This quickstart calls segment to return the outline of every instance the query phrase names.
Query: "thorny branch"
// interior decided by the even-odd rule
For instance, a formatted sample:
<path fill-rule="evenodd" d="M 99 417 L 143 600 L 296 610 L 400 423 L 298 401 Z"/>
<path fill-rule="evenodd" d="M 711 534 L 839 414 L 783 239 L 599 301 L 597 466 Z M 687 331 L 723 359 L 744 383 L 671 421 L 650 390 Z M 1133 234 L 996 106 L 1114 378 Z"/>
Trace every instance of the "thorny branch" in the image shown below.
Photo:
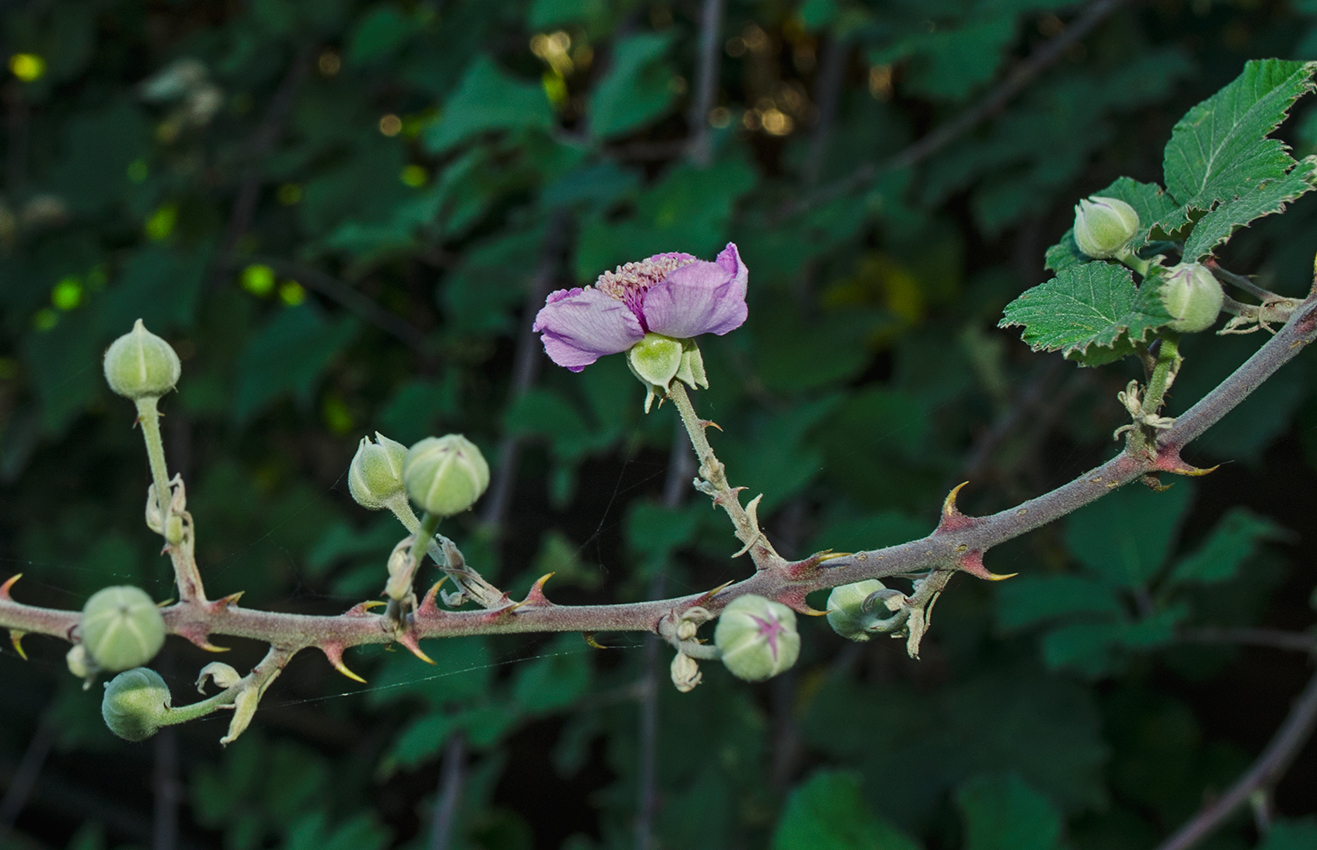
<path fill-rule="evenodd" d="M 759 570 L 744 580 L 700 594 L 630 604 L 563 606 L 549 602 L 539 584 L 523 602 L 483 611 L 439 610 L 432 589 L 400 634 L 384 616 L 371 613 L 366 602 L 339 616 L 304 615 L 243 608 L 234 596 L 216 601 L 181 601 L 162 610 L 168 631 L 205 646 L 212 635 L 246 637 L 275 645 L 291 654 L 309 647 L 320 648 L 339 666 L 345 648 L 398 641 L 411 646 L 421 639 L 499 633 L 635 631 L 659 631 L 660 621 L 698 605 L 717 615 L 731 600 L 748 593 L 763 595 L 807 612 L 806 596 L 811 592 L 871 578 L 917 574 L 934 570 L 963 571 L 979 577 L 991 577 L 981 560 L 989 548 L 1056 520 L 1126 484 L 1153 473 L 1187 474 L 1196 471 L 1179 457 L 1183 448 L 1240 403 L 1257 387 L 1317 337 L 1317 295 L 1310 295 L 1295 311 L 1289 322 L 1230 376 L 1159 434 L 1155 449 L 1138 456 L 1127 451 L 1057 489 L 996 514 L 980 517 L 963 516 L 950 497 L 937 528 L 926 538 L 887 548 L 840 555 L 819 554 L 792 563 L 779 556 L 761 536 L 756 539 L 751 511 L 741 507 L 720 463 L 711 467 L 713 456 L 701 420 L 692 431 L 701 461 L 704 486 L 730 515 Z M 70 640 L 80 612 L 28 606 L 12 600 L 13 577 L 0 586 L 0 627 Z"/>

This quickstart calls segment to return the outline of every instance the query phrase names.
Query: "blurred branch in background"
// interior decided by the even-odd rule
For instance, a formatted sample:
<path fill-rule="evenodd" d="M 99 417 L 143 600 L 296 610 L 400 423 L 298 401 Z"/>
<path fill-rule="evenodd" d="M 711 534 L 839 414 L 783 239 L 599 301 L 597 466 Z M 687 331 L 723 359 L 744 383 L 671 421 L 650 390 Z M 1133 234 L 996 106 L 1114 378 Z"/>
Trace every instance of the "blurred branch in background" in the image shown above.
<path fill-rule="evenodd" d="M 784 208 L 780 217 L 789 218 L 864 188 L 883 174 L 914 166 L 940 151 L 984 121 L 996 115 L 1042 73 L 1064 56 L 1067 50 L 1087 36 L 1123 5 L 1140 0 L 1093 0 L 1059 35 L 1039 47 L 1006 74 L 1005 78 L 993 88 L 991 92 L 971 106 L 879 165 L 865 164 L 850 175 L 812 192 Z"/>

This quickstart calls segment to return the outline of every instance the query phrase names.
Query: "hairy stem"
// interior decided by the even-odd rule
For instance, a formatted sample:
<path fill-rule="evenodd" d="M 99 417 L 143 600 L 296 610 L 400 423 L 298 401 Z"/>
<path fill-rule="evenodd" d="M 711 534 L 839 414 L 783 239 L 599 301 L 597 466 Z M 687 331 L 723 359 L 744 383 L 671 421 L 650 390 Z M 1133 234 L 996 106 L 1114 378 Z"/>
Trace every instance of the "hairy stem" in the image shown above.
<path fill-rule="evenodd" d="M 734 525 L 736 535 L 750 553 L 758 569 L 762 570 L 781 560 L 760 530 L 756 520 L 739 502 L 739 488 L 732 488 L 727 480 L 725 467 L 718 459 L 707 438 L 706 430 L 712 423 L 701 420 L 696 413 L 684 386 L 680 381 L 674 380 L 668 390 L 668 396 L 677 408 L 699 463 L 698 473 L 704 485 L 697 481 L 696 487 L 711 496 L 714 502 L 725 510 Z"/>
<path fill-rule="evenodd" d="M 955 528 L 943 528 L 925 538 L 900 545 L 821 560 L 815 557 L 793 564 L 782 563 L 722 589 L 669 599 L 617 605 L 564 606 L 547 603 L 480 611 L 443 611 L 423 607 L 411 617 L 409 635 L 418 639 L 481 634 L 545 632 L 657 631 L 660 620 L 698 604 L 716 615 L 734 598 L 752 592 L 804 609 L 807 593 L 871 578 L 918 573 L 962 562 L 968 552 L 980 552 L 1054 521 L 1148 473 L 1185 471 L 1180 449 L 1238 405 L 1265 380 L 1317 338 L 1317 295 L 1310 295 L 1283 328 L 1223 382 L 1176 420 L 1174 426 L 1161 434 L 1152 456 L 1124 453 L 1048 493 L 987 517 L 962 517 Z M 357 608 L 340 616 L 316 616 L 244 609 L 235 602 L 223 604 L 184 599 L 162 611 L 169 632 L 190 636 L 210 634 L 252 638 L 280 647 L 283 661 L 301 648 L 332 645 L 338 648 L 393 642 L 397 637 L 385 618 Z M 24 605 L 13 601 L 8 591 L 0 591 L 0 627 L 68 640 L 80 613 Z M 682 417 L 698 453 L 712 454 L 687 399 Z"/>

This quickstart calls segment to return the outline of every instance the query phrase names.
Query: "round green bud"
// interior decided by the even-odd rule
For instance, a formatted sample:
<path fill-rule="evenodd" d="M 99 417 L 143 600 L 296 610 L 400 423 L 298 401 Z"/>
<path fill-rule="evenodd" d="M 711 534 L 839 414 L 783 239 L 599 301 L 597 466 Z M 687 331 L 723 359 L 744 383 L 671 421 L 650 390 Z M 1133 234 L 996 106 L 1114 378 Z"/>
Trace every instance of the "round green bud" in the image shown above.
<path fill-rule="evenodd" d="M 792 666 L 799 656 L 800 638 L 796 628 L 795 613 L 785 605 L 754 594 L 749 594 L 737 598 L 725 608 L 718 620 L 714 637 L 723 663 L 734 676 L 749 681 L 762 681 L 777 675 Z"/>
<path fill-rule="evenodd" d="M 117 394 L 134 400 L 145 397 L 160 397 L 173 389 L 181 376 L 181 363 L 174 349 L 162 338 L 146 330 L 139 318 L 135 323 L 132 331 L 116 339 L 106 351 L 103 363 L 105 377 L 110 388 Z"/>
<path fill-rule="evenodd" d="M 138 667 L 121 673 L 105 684 L 102 706 L 102 716 L 109 729 L 120 738 L 135 742 L 150 738 L 162 727 L 171 707 L 171 694 L 163 678 L 151 669 Z"/>
<path fill-rule="evenodd" d="M 838 586 L 831 591 L 826 606 L 828 623 L 837 634 L 855 641 L 868 641 L 871 635 L 865 628 L 865 623 L 874 619 L 863 610 L 863 603 L 870 595 L 886 588 L 880 581 L 874 579 Z"/>
<path fill-rule="evenodd" d="M 654 333 L 647 333 L 642 340 L 636 343 L 627 353 L 628 364 L 633 372 L 640 380 L 648 385 L 666 389 L 681 368 L 683 359 L 683 346 L 681 341 Z"/>
<path fill-rule="evenodd" d="M 406 453 L 403 464 L 403 479 L 407 493 L 414 502 L 426 512 L 440 516 L 450 516 L 469 509 L 488 487 L 490 476 L 489 468 L 479 449 L 462 435 L 451 434 L 440 438 L 428 437 L 413 445 Z"/>
<path fill-rule="evenodd" d="M 1176 320 L 1168 325 L 1171 330 L 1183 333 L 1190 333 L 1205 330 L 1214 324 L 1224 304 L 1224 293 L 1220 284 L 1206 267 L 1197 263 L 1183 263 L 1166 270 L 1159 294 L 1167 310 Z"/>
<path fill-rule="evenodd" d="M 1079 203 L 1075 208 L 1074 238 L 1081 251 L 1088 256 L 1096 259 L 1113 258 L 1128 244 L 1138 230 L 1140 224 L 1138 214 L 1129 204 L 1114 198 L 1095 196 Z"/>
<path fill-rule="evenodd" d="M 407 447 L 376 432 L 377 443 L 371 443 L 368 437 L 363 438 L 351 463 L 348 474 L 348 482 L 351 495 L 358 504 L 370 510 L 378 510 L 386 507 L 388 502 L 404 495 L 406 491 L 402 479 L 403 463 L 408 451 Z"/>
<path fill-rule="evenodd" d="M 131 586 L 116 586 L 102 589 L 93 595 L 84 606 L 80 623 L 81 641 L 98 667 L 110 671 L 119 671 L 140 666 L 150 661 L 162 647 L 166 632 L 164 620 L 157 606 L 143 590 Z"/>

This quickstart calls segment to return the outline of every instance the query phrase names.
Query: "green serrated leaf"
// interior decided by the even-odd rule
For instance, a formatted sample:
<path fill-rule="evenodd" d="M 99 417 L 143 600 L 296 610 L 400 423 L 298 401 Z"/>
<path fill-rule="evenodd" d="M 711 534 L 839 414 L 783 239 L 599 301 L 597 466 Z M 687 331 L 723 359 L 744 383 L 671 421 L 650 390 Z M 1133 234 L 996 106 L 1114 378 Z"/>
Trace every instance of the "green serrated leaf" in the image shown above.
<path fill-rule="evenodd" d="M 862 799 L 859 774 L 821 770 L 791 792 L 772 839 L 772 850 L 918 850 L 919 845 L 876 818 Z"/>
<path fill-rule="evenodd" d="M 1045 257 L 1045 269 L 1058 273 L 1068 268 L 1092 261 L 1079 248 L 1073 237 L 1073 229 L 1068 229 L 1059 242 L 1046 250 Z"/>
<path fill-rule="evenodd" d="M 474 60 L 445 106 L 441 120 L 427 129 L 423 138 L 429 152 L 440 153 L 470 137 L 489 130 L 528 128 L 548 129 L 553 123 L 553 114 L 549 101 L 540 86 L 518 80 L 505 73 L 487 56 L 481 55 Z"/>
<path fill-rule="evenodd" d="M 955 796 L 965 824 L 965 850 L 1051 850 L 1059 845 L 1062 817 L 1050 801 L 1028 785 L 1016 773 L 1003 776 L 980 775 L 963 784 Z"/>
<path fill-rule="evenodd" d="M 1179 484 L 1164 492 L 1158 493 L 1146 488 L 1126 487 L 1075 512 L 1066 521 L 1066 542 L 1078 560 L 1094 573 L 1113 585 L 1134 588 L 1143 586 L 1157 574 L 1169 553 L 1178 528 L 1190 505 L 1193 490 L 1184 484 Z"/>
<path fill-rule="evenodd" d="M 1045 576 L 1025 576 L 1004 584 L 998 588 L 998 606 L 996 610 L 998 621 L 1003 629 L 1011 630 L 1023 628 L 1048 619 L 1078 615 L 1120 616 L 1124 610 L 1120 601 L 1110 586 L 1091 578 L 1077 575 L 1049 575 Z"/>
<path fill-rule="evenodd" d="M 1241 564 L 1254 554 L 1260 542 L 1285 536 L 1285 530 L 1271 521 L 1240 507 L 1232 509 L 1217 523 L 1210 536 L 1195 552 L 1179 561 L 1170 576 L 1170 582 L 1218 583 L 1234 578 Z"/>
<path fill-rule="evenodd" d="M 1261 181 L 1280 179 L 1296 164 L 1281 141 L 1266 138 L 1284 119 L 1296 99 L 1314 88 L 1311 78 L 1317 63 L 1274 60 L 1249 61 L 1238 78 L 1212 97 L 1191 109 L 1176 125 L 1164 153 L 1164 171 L 1167 189 L 1182 208 L 1164 219 L 1168 231 L 1189 220 L 1190 210 L 1210 210 L 1219 202 L 1232 200 L 1254 190 Z"/>
<path fill-rule="evenodd" d="M 1235 200 L 1224 203 L 1202 218 L 1195 226 L 1184 248 L 1184 260 L 1197 260 L 1211 253 L 1215 247 L 1228 239 L 1235 229 L 1247 225 L 1255 219 L 1283 211 L 1285 205 L 1312 190 L 1317 179 L 1317 157 L 1310 156 L 1301 161 L 1290 173 L 1281 178 L 1260 183 L 1255 190 Z"/>
<path fill-rule="evenodd" d="M 672 70 L 663 59 L 672 43 L 672 35 L 647 33 L 619 39 L 615 47 L 613 66 L 595 89 L 589 101 L 590 131 L 595 138 L 605 138 L 636 130 L 664 114 L 675 99 L 675 92 L 670 84 Z"/>
<path fill-rule="evenodd" d="M 1091 262 L 1066 268 L 1055 278 L 1031 289 L 1006 306 L 999 327 L 1024 326 L 1022 337 L 1033 349 L 1084 354 L 1093 346 L 1112 348 L 1123 340 L 1142 342 L 1149 333 L 1173 320 L 1149 286 L 1145 292 L 1134 285 L 1131 272 L 1123 266 L 1104 262 Z"/>

